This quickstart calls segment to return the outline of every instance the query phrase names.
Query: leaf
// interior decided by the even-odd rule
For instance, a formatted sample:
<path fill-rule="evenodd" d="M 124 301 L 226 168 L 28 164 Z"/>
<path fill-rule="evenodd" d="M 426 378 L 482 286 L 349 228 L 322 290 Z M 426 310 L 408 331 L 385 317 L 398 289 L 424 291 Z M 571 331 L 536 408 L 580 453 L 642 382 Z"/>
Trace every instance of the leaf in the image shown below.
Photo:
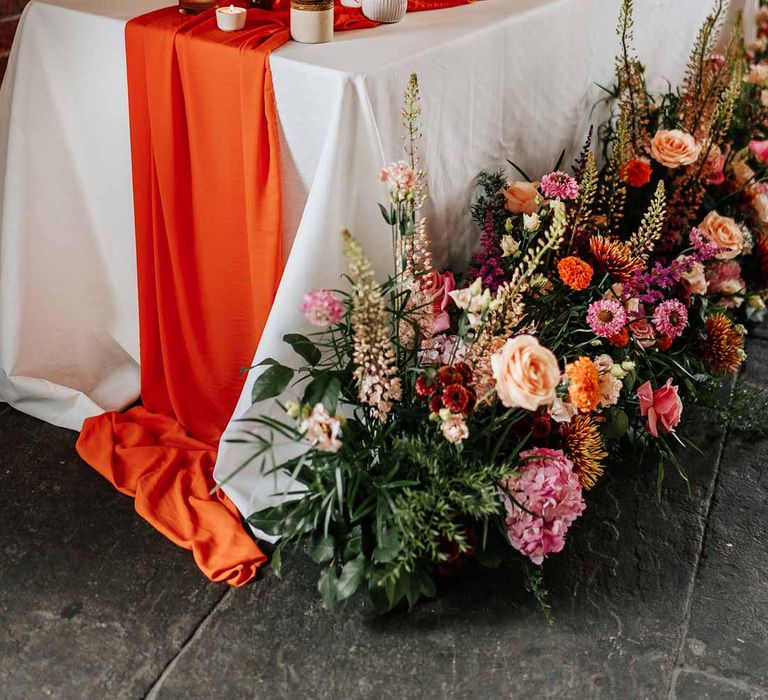
<path fill-rule="evenodd" d="M 335 541 L 332 535 L 325 535 L 317 536 L 317 535 L 312 538 L 308 551 L 310 558 L 315 562 L 321 564 L 329 561 L 333 559 L 335 551 Z"/>
<path fill-rule="evenodd" d="M 303 399 L 303 403 L 312 406 L 318 403 L 322 403 L 331 415 L 335 414 L 341 389 L 341 381 L 333 373 L 325 372 L 315 377 L 306 387 Z"/>
<path fill-rule="evenodd" d="M 247 517 L 247 522 L 254 527 L 259 530 L 270 535 L 277 535 L 282 534 L 282 525 L 285 518 L 285 512 L 279 507 L 271 507 L 252 514 Z"/>
<path fill-rule="evenodd" d="M 337 597 L 337 579 L 334 567 L 327 567 L 321 573 L 318 582 L 318 591 L 320 595 L 323 606 L 326 610 L 332 611 Z"/>
<path fill-rule="evenodd" d="M 358 524 L 350 531 L 347 537 L 344 552 L 344 558 L 348 561 L 362 552 L 362 527 Z"/>
<path fill-rule="evenodd" d="M 321 360 L 322 354 L 320 350 L 310 339 L 303 335 L 299 334 L 287 334 L 283 336 L 283 341 L 290 345 L 294 351 L 311 365 L 314 366 Z"/>
<path fill-rule="evenodd" d="M 603 425 L 601 431 L 604 437 L 608 439 L 616 439 L 622 437 L 627 433 L 629 426 L 629 419 L 626 413 L 622 409 L 614 408 L 608 412 L 606 421 Z"/>
<path fill-rule="evenodd" d="M 357 589 L 364 579 L 367 569 L 367 561 L 362 554 L 356 558 L 346 563 L 343 568 L 337 584 L 337 596 L 338 600 L 344 600 L 350 597 Z"/>
<path fill-rule="evenodd" d="M 394 218 L 392 212 L 386 208 L 382 204 L 378 204 L 383 217 L 387 224 L 391 226 L 393 223 Z"/>
<path fill-rule="evenodd" d="M 380 563 L 387 563 L 392 561 L 398 554 L 400 547 L 399 534 L 396 529 L 392 529 L 383 531 L 376 548 L 374 549 L 372 557 L 375 562 Z"/>
<path fill-rule="evenodd" d="M 274 574 L 279 578 L 281 578 L 282 566 L 282 552 L 284 544 L 284 540 L 276 547 L 272 555 L 270 562 L 271 568 Z"/>
<path fill-rule="evenodd" d="M 294 376 L 294 371 L 293 369 L 277 363 L 270 366 L 256 379 L 251 392 L 252 403 L 256 403 L 277 396 L 284 391 Z"/>

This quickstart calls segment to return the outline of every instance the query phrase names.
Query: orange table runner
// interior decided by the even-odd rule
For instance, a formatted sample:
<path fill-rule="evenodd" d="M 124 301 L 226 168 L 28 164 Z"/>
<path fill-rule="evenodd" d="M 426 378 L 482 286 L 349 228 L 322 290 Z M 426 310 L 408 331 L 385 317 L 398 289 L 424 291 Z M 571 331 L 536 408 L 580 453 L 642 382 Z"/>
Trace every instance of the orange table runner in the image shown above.
<path fill-rule="evenodd" d="M 134 497 L 137 512 L 176 544 L 192 550 L 196 563 L 210 579 L 240 586 L 253 577 L 266 558 L 241 525 L 240 513 L 221 491 L 210 496 L 218 442 L 233 411 L 244 383 L 239 371 L 250 363 L 272 304 L 282 270 L 281 231 L 281 194 L 278 129 L 268 55 L 289 39 L 288 0 L 277 0 L 273 11 L 250 9 L 245 31 L 224 34 L 217 29 L 213 10 L 196 16 L 181 16 L 175 6 L 141 16 L 127 23 L 126 39 L 138 278 L 142 406 L 87 419 L 76 446 L 81 456 L 124 493 Z M 356 9 L 336 7 L 335 30 L 376 26 Z M 410 0 L 409 10 L 435 9 L 464 4 L 473 0 Z"/>

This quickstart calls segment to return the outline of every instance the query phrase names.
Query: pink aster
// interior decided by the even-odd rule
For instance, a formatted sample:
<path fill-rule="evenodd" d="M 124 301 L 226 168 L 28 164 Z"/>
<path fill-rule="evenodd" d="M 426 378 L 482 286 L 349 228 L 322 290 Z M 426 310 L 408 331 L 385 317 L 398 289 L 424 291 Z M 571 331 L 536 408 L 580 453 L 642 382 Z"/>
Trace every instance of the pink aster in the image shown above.
<path fill-rule="evenodd" d="M 540 185 L 541 190 L 545 196 L 552 199 L 567 200 L 575 200 L 579 192 L 579 187 L 577 181 L 572 177 L 561 171 L 556 171 L 542 177 Z"/>
<path fill-rule="evenodd" d="M 302 313 L 309 322 L 316 326 L 325 327 L 338 324 L 343 318 L 345 311 L 345 306 L 338 298 L 334 292 L 330 290 L 315 290 L 304 294 L 300 309 Z"/>
<path fill-rule="evenodd" d="M 688 313 L 684 304 L 677 300 L 673 299 L 664 301 L 657 306 L 653 315 L 653 324 L 658 332 L 663 335 L 673 338 L 677 337 L 682 333 L 686 326 L 688 321 Z"/>
<path fill-rule="evenodd" d="M 516 474 L 502 481 L 503 499 L 507 514 L 506 521 L 511 545 L 538 565 L 542 563 L 545 556 L 563 550 L 566 532 L 586 507 L 582 495 L 582 488 L 578 477 L 573 470 L 573 463 L 562 451 L 543 448 L 538 448 L 521 453 L 520 458 L 525 462 Z"/>
<path fill-rule="evenodd" d="M 625 309 L 618 301 L 610 299 L 604 299 L 590 303 L 587 315 L 587 321 L 594 333 L 599 336 L 610 338 L 619 334 L 627 323 L 627 317 Z"/>

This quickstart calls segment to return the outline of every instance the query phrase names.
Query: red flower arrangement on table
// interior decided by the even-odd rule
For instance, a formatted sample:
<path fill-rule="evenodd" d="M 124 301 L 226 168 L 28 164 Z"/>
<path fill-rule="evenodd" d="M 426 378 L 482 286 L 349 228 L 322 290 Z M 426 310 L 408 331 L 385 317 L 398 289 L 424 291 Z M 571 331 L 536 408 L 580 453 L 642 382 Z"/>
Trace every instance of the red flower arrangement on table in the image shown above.
<path fill-rule="evenodd" d="M 282 538 L 272 558 L 277 570 L 285 546 L 306 541 L 309 555 L 322 566 L 317 589 L 328 608 L 364 586 L 380 611 L 436 593 L 434 578 L 472 557 L 485 566 L 523 563 L 531 589 L 544 605 L 540 564 L 561 549 L 612 457 L 623 457 L 626 444 L 648 447 L 656 454 L 659 487 L 669 464 L 685 475 L 675 447 L 690 444 L 678 431 L 686 407 L 742 364 L 744 328 L 734 315 L 746 306 L 753 321 L 765 294 L 753 284 L 768 267 L 768 245 L 760 216 L 763 192 L 756 183 L 758 162 L 768 149 L 740 132 L 761 130 L 766 120 L 754 85 L 763 64 L 749 72 L 734 40 L 724 57 L 712 53 L 719 9 L 709 18 L 696 44 L 686 81 L 678 98 L 651 99 L 644 85 L 642 66 L 629 55 L 632 3 L 625 0 L 620 18 L 623 51 L 617 63 L 617 116 L 603 128 L 607 158 L 601 170 L 591 149 L 591 133 L 570 174 L 557 167 L 537 180 L 508 181 L 503 173 L 482 173 L 472 212 L 481 229 L 480 246 L 464 276 L 436 269 L 420 209 L 427 193 L 415 150 L 419 114 L 417 82 L 411 79 L 404 109 L 408 158 L 381 171 L 391 197 L 381 211 L 392 232 L 394 273 L 380 284 L 360 244 L 344 232 L 350 291 L 319 290 L 306 294 L 301 310 L 319 332 L 285 337 L 305 363 L 297 370 L 269 361 L 254 386 L 254 401 L 291 393 L 299 400 L 281 402 L 286 416 L 251 419 L 245 432 L 265 470 L 291 473 L 295 486 L 281 505 L 249 516 L 251 525 Z"/>

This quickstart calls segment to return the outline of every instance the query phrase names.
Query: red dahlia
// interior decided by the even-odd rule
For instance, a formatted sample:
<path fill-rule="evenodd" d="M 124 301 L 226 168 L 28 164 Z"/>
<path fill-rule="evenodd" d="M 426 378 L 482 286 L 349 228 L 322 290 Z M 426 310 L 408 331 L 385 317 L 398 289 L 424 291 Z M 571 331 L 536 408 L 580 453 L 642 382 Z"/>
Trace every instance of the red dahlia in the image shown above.
<path fill-rule="evenodd" d="M 455 414 L 466 413 L 470 398 L 468 390 L 463 386 L 459 384 L 451 384 L 445 388 L 442 394 L 442 401 L 445 407 Z"/>
<path fill-rule="evenodd" d="M 652 170 L 648 160 L 644 158 L 633 158 L 620 167 L 620 176 L 624 182 L 633 187 L 642 187 L 650 181 Z"/>
<path fill-rule="evenodd" d="M 422 400 L 426 401 L 437 390 L 437 386 L 425 375 L 420 375 L 417 379 L 415 385 L 415 391 L 417 396 Z"/>
<path fill-rule="evenodd" d="M 454 384 L 463 384 L 463 376 L 461 371 L 455 366 L 449 365 L 445 365 L 438 370 L 437 375 L 437 382 L 440 386 L 445 387 Z"/>

